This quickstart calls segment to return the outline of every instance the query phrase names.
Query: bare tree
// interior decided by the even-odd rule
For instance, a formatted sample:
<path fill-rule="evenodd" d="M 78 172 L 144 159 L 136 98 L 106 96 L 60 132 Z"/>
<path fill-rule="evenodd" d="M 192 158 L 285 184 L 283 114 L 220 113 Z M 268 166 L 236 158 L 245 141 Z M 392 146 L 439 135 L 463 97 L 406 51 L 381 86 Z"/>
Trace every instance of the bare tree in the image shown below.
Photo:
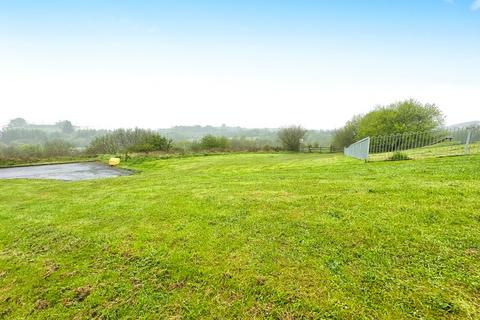
<path fill-rule="evenodd" d="M 278 137 L 284 149 L 290 151 L 300 151 L 301 142 L 304 138 L 306 134 L 307 130 L 300 126 L 291 126 L 280 129 L 278 133 Z"/>

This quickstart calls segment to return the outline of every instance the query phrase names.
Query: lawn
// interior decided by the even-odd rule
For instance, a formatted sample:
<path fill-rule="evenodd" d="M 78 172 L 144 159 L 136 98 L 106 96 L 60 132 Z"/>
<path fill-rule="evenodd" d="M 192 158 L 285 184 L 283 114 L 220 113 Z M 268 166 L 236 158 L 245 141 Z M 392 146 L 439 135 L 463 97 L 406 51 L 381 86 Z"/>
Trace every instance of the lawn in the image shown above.
<path fill-rule="evenodd" d="M 336 155 L 294 154 L 238 154 L 156 160 L 132 159 L 127 166 L 141 172 L 134 176 L 82 182 L 0 180 L 0 318 L 25 319 L 100 318 L 163 319 L 235 318 L 308 319 L 480 319 L 480 155 L 409 161 L 366 163 Z"/>
<path fill-rule="evenodd" d="M 454 156 L 465 155 L 465 145 L 454 142 L 445 142 L 434 145 L 403 150 L 399 150 L 399 152 L 407 156 L 411 159 L 422 159 L 436 157 Z M 369 156 L 369 161 L 382 161 L 389 160 L 397 151 L 393 152 L 371 153 Z M 468 149 L 468 154 L 480 154 L 480 142 L 477 142 L 469 144 Z"/>

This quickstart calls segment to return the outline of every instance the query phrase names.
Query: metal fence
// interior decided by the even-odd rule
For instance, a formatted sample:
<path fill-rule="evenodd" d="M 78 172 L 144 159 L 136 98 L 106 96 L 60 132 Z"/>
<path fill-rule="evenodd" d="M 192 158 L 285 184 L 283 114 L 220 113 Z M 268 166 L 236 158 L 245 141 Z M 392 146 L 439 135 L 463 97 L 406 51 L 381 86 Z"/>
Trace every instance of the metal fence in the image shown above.
<path fill-rule="evenodd" d="M 347 156 L 367 161 L 369 156 L 370 145 L 371 141 L 370 137 L 361 140 L 349 146 L 344 149 L 344 154 Z"/>
<path fill-rule="evenodd" d="M 450 156 L 480 153 L 480 127 L 466 128 L 444 129 L 434 131 L 422 132 L 415 132 L 373 137 L 369 139 L 368 154 L 365 159 L 365 139 L 360 141 L 345 149 L 345 155 L 369 161 L 416 159 L 432 157 Z M 359 151 L 361 156 L 359 158 Z"/>

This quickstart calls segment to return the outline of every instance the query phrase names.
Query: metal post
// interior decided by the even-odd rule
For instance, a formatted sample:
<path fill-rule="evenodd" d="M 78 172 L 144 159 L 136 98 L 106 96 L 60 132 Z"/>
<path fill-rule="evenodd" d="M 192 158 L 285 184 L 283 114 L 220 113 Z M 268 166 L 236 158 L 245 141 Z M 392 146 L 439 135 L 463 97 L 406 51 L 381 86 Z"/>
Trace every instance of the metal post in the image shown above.
<path fill-rule="evenodd" d="M 466 142 L 464 148 L 464 152 L 466 155 L 470 153 L 469 146 L 471 138 L 471 131 L 469 128 L 467 135 Z"/>

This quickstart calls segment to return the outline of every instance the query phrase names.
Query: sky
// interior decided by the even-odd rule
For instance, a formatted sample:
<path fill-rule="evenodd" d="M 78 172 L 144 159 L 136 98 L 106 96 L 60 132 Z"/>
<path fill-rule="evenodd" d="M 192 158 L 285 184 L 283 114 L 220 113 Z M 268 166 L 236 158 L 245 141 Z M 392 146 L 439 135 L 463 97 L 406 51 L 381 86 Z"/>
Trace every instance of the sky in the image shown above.
<path fill-rule="evenodd" d="M 250 127 L 277 127 L 298 124 L 310 129 L 331 129 L 340 127 L 355 114 L 365 113 L 377 106 L 411 98 L 427 103 L 435 103 L 444 111 L 448 125 L 480 119 L 480 0 L 237 0 L 156 0 L 84 0 L 78 1 L 0 0 L 0 126 L 18 116 L 34 123 L 49 123 L 67 119 L 81 126 L 95 128 L 137 127 L 162 128 L 178 125 L 223 125 Z"/>

